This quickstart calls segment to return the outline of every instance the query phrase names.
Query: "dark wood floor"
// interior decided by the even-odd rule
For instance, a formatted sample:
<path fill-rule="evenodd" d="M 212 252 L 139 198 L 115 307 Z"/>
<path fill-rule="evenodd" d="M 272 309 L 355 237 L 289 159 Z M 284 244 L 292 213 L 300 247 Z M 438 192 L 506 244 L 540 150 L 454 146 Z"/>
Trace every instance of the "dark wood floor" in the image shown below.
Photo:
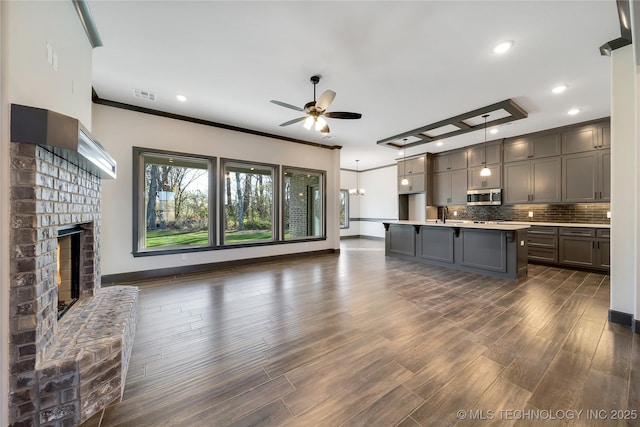
<path fill-rule="evenodd" d="M 638 338 L 627 328 L 607 322 L 609 276 L 533 265 L 526 280 L 512 282 L 384 258 L 383 242 L 367 240 L 343 241 L 341 254 L 244 267 L 140 283 L 140 317 L 123 399 L 86 422 L 84 426 L 400 426 L 491 425 L 638 425 L 640 404 L 640 351 Z M 628 422 L 612 420 L 615 416 L 633 418 Z"/>

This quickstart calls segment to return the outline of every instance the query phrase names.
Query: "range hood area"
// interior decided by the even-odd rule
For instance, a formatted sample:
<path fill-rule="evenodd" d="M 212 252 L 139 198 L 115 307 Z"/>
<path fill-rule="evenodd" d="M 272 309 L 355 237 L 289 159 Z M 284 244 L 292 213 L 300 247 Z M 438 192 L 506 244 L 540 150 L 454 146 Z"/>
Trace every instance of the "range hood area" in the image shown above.
<path fill-rule="evenodd" d="M 77 158 L 81 165 L 101 178 L 106 179 L 115 179 L 117 172 L 117 163 L 98 141 L 91 137 L 90 133 L 85 129 L 77 119 L 49 110 L 15 104 L 11 104 L 11 142 L 17 142 L 51 146 L 57 154 L 66 159 L 77 156 L 70 153 L 78 153 Z"/>

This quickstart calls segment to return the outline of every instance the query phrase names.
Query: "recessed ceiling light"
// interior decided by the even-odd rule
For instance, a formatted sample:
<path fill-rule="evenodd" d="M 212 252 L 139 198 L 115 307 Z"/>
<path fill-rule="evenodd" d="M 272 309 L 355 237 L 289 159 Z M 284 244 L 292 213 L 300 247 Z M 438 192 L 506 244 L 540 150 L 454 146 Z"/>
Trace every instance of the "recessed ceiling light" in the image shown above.
<path fill-rule="evenodd" d="M 176 99 L 181 102 L 185 102 L 187 101 L 187 97 L 183 95 L 179 94 L 177 96 L 176 94 Z"/>
<path fill-rule="evenodd" d="M 507 51 L 514 45 L 514 41 L 510 40 L 503 42 L 494 47 L 493 52 L 497 54 L 501 54 L 506 52 Z"/>
<path fill-rule="evenodd" d="M 400 156 L 404 155 L 404 153 L 401 149 L 399 152 L 398 150 L 398 155 Z"/>
<path fill-rule="evenodd" d="M 443 142 L 439 141 L 441 142 L 437 142 L 436 144 L 438 147 L 443 146 Z"/>
<path fill-rule="evenodd" d="M 498 129 L 494 128 L 495 129 L 491 129 L 489 132 L 489 133 L 494 134 L 498 133 L 499 131 Z"/>
<path fill-rule="evenodd" d="M 552 93 L 557 94 L 563 93 L 568 87 L 569 86 L 564 85 L 560 85 L 558 86 L 557 86 L 552 89 Z"/>
<path fill-rule="evenodd" d="M 569 115 L 577 115 L 581 110 L 577 108 L 572 108 L 574 109 L 570 109 L 568 112 Z"/>

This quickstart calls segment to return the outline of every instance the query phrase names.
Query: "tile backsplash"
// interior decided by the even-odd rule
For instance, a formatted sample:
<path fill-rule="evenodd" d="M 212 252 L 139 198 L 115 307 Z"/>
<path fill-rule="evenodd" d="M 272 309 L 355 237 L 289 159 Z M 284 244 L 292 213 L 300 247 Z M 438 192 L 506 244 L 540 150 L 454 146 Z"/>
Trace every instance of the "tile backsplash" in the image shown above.
<path fill-rule="evenodd" d="M 554 222 L 561 223 L 565 222 L 595 224 L 609 224 L 610 220 L 607 216 L 607 212 L 610 211 L 610 203 L 594 203 L 592 204 L 552 204 L 546 205 L 542 204 L 522 205 L 480 206 L 449 206 L 448 218 L 466 220 L 504 220 L 534 222 Z M 528 216 L 530 212 L 534 213 L 532 217 Z M 454 216 L 454 211 L 457 211 L 457 216 Z"/>

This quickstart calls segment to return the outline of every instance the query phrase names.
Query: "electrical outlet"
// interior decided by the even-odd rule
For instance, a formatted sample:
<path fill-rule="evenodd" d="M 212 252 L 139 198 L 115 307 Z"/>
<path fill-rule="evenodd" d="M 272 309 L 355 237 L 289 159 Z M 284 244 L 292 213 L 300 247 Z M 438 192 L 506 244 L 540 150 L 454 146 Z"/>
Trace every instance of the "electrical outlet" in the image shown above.
<path fill-rule="evenodd" d="M 529 211 L 528 213 L 528 217 L 531 218 L 533 217 L 533 211 Z"/>
<path fill-rule="evenodd" d="M 58 71 L 58 56 L 56 52 L 53 52 L 52 59 L 52 66 L 54 70 L 54 71 Z"/>
<path fill-rule="evenodd" d="M 458 215 L 458 211 L 454 211 L 453 214 L 453 215 L 457 217 Z"/>
<path fill-rule="evenodd" d="M 50 43 L 46 43 L 46 49 L 47 61 L 51 66 L 53 63 L 53 49 L 51 44 Z"/>
<path fill-rule="evenodd" d="M 520 241 L 520 246 L 525 246 L 525 241 L 523 240 Z"/>
<path fill-rule="evenodd" d="M 609 211 L 607 211 L 606 215 L 607 219 L 610 219 L 611 217 L 611 212 Z"/>
<path fill-rule="evenodd" d="M 181 260 L 184 261 L 188 260 L 187 259 L 187 254 L 182 254 L 181 256 Z"/>

